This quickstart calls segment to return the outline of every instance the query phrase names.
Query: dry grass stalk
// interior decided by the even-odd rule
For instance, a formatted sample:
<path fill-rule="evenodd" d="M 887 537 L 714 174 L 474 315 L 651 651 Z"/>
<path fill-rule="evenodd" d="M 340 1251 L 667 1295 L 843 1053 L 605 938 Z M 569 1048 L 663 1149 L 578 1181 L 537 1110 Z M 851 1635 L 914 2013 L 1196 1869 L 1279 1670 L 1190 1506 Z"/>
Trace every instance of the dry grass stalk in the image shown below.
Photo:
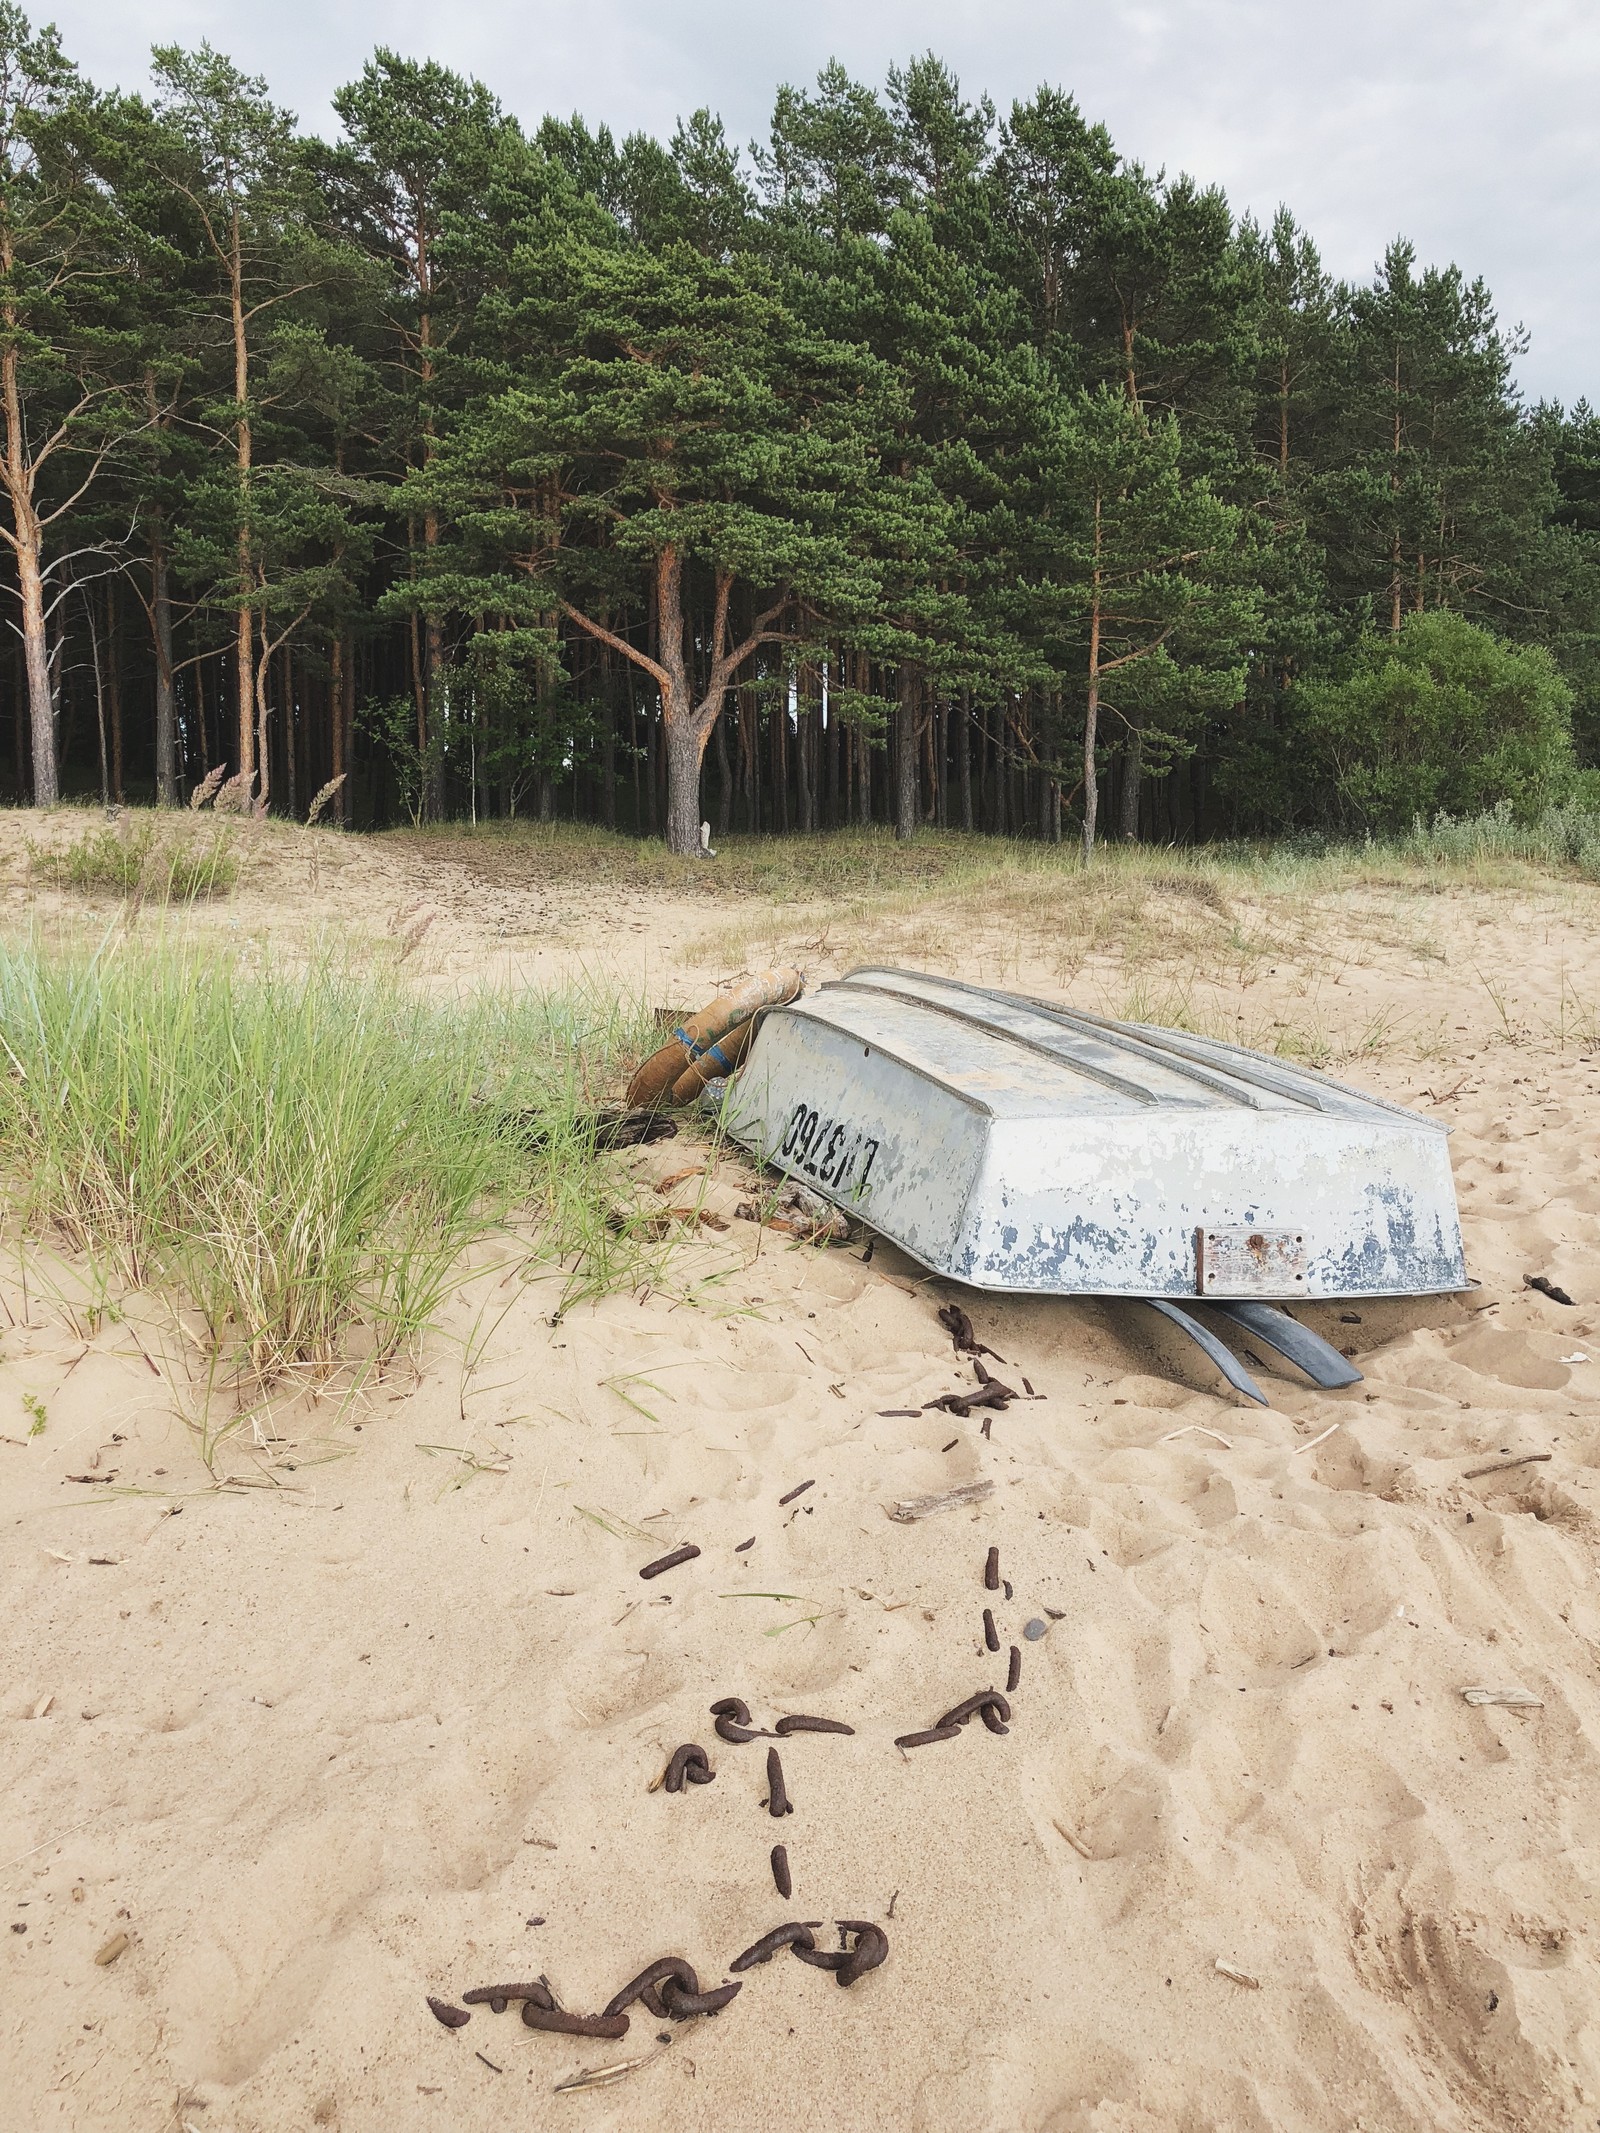
<path fill-rule="evenodd" d="M 315 825 L 325 809 L 338 793 L 346 781 L 346 773 L 340 773 L 322 786 L 312 800 L 306 819 L 306 826 L 311 827 Z"/>

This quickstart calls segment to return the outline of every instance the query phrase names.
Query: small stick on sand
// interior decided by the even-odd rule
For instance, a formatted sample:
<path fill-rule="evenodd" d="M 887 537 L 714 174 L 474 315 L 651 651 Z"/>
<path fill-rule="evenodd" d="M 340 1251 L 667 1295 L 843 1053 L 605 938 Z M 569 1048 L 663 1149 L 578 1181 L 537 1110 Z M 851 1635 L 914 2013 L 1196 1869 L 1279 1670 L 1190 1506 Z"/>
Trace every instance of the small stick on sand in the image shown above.
<path fill-rule="evenodd" d="M 1524 1689 L 1514 1686 L 1499 1687 L 1469 1687 L 1462 1690 L 1464 1701 L 1475 1707 L 1498 1706 L 1513 1708 L 1543 1708 L 1543 1700 Z"/>
<path fill-rule="evenodd" d="M 980 1503 L 993 1494 L 994 1484 L 988 1480 L 939 1494 L 898 1501 L 886 1506 L 887 1515 L 896 1522 L 911 1523 L 951 1510 Z"/>
<path fill-rule="evenodd" d="M 1165 1434 L 1159 1441 L 1163 1443 L 1170 1443 L 1185 1434 L 1194 1433 L 1210 1437 L 1227 1449 L 1233 1449 L 1232 1442 L 1221 1433 L 1201 1425 L 1189 1424 Z"/>
<path fill-rule="evenodd" d="M 786 1506 L 810 1489 L 816 1485 L 814 1479 L 808 1479 L 778 1498 L 779 1507 Z"/>
<path fill-rule="evenodd" d="M 1092 1853 L 1078 1836 L 1058 1820 L 1053 1820 L 1052 1825 L 1063 1838 L 1080 1856 L 1087 1860 L 1092 1859 Z"/>
<path fill-rule="evenodd" d="M 1510 1471 L 1532 1463 L 1547 1463 L 1554 1457 L 1550 1452 L 1525 1455 L 1477 1467 L 1466 1472 L 1462 1478 L 1467 1479 L 1479 1478 L 1500 1472 Z"/>
<path fill-rule="evenodd" d="M 1342 1423 L 1336 1422 L 1305 1443 L 1296 1447 L 1292 1456 L 1298 1456 L 1316 1447 L 1342 1427 Z"/>

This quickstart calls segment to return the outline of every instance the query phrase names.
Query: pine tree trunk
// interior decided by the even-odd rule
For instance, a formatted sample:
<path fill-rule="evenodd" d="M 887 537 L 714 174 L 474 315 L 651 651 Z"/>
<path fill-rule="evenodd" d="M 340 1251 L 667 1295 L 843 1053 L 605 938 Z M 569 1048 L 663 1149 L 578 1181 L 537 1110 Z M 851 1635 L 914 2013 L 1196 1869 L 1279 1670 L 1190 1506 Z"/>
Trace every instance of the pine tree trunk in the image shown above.
<path fill-rule="evenodd" d="M 353 788 L 355 761 L 354 731 L 356 698 L 356 672 L 355 647 L 347 636 L 344 640 L 343 685 L 338 717 L 342 732 L 342 763 L 346 772 L 346 783 L 339 788 L 338 801 L 341 823 L 348 828 L 354 821 Z"/>
<path fill-rule="evenodd" d="M 265 815 L 270 800 L 271 784 L 271 767 L 269 747 L 270 652 L 265 645 L 265 624 L 263 620 L 263 651 L 256 664 L 253 685 L 255 724 L 253 742 L 255 758 L 256 790 L 255 804 L 258 812 Z"/>
<path fill-rule="evenodd" d="M 1142 768 L 1142 735 L 1136 732 L 1123 759 L 1122 789 L 1120 799 L 1120 835 L 1124 842 L 1137 842 L 1139 833 Z"/>
<path fill-rule="evenodd" d="M 12 671 L 11 700 L 16 788 L 19 804 L 28 805 L 29 787 L 25 722 L 26 696 L 25 675 L 22 663 L 22 648 L 19 638 L 16 642 Z"/>
<path fill-rule="evenodd" d="M 1099 698 L 1100 642 L 1102 607 L 1101 545 L 1102 541 L 1101 501 L 1097 493 L 1094 506 L 1094 560 L 1092 578 L 1087 694 L 1084 731 L 1082 852 L 1085 864 L 1093 857 L 1098 803 L 1096 752 Z"/>
<path fill-rule="evenodd" d="M 704 741 L 691 719 L 684 718 L 671 721 L 665 728 L 667 768 L 667 801 L 666 842 L 668 850 L 681 856 L 692 856 L 700 850 L 700 807 L 699 784 Z"/>
<path fill-rule="evenodd" d="M 43 589 L 36 543 L 19 543 L 15 557 L 21 598 L 22 642 L 30 712 L 33 804 L 41 808 L 56 805 L 59 795 L 55 727 L 55 707 L 46 630 Z"/>
<path fill-rule="evenodd" d="M 409 617 L 409 649 L 411 682 L 415 715 L 415 744 L 417 749 L 419 778 L 425 782 L 427 774 L 428 728 L 428 713 L 419 619 L 414 609 Z M 414 576 L 414 557 L 411 569 Z"/>
<path fill-rule="evenodd" d="M 812 672 L 808 669 L 800 672 L 797 679 L 795 746 L 798 827 L 802 835 L 815 831 L 814 768 L 811 758 L 811 739 L 814 726 L 814 712 L 807 693 Z"/>
<path fill-rule="evenodd" d="M 774 801 L 774 831 L 787 835 L 790 826 L 788 782 L 788 719 L 787 704 L 776 707 L 772 715 L 772 761 Z"/>
<path fill-rule="evenodd" d="M 288 810 L 291 821 L 298 819 L 298 738 L 301 723 L 297 717 L 294 663 L 292 649 L 285 647 L 282 657 L 284 700 L 284 739 Z"/>
<path fill-rule="evenodd" d="M 717 814 L 717 828 L 719 837 L 724 837 L 730 832 L 734 795 L 734 771 L 727 740 L 727 722 L 725 716 L 718 716 L 714 730 L 717 758 L 719 792 Z"/>
<path fill-rule="evenodd" d="M 441 700 L 443 667 L 441 626 L 437 617 L 429 615 L 426 622 L 425 639 L 426 666 L 423 681 L 423 694 L 427 709 L 426 726 L 430 733 L 439 731 L 442 714 Z M 436 821 L 442 818 L 444 810 L 443 782 L 444 766 L 441 756 L 429 750 L 423 758 L 423 812 L 425 820 Z M 427 538 L 437 540 L 437 527 L 433 515 L 429 513 Z"/>
<path fill-rule="evenodd" d="M 920 676 L 914 668 L 902 664 L 897 674 L 896 763 L 896 795 L 895 832 L 897 841 L 910 842 L 916 834 L 918 810 L 918 760 L 920 741 Z"/>
<path fill-rule="evenodd" d="M 91 606 L 87 618 L 89 629 L 94 692 L 101 794 L 102 804 L 109 809 L 111 789 L 108 761 L 103 662 L 103 653 Z"/>
<path fill-rule="evenodd" d="M 833 829 L 841 825 L 841 763 L 843 744 L 843 730 L 839 724 L 836 705 L 831 691 L 824 747 L 827 773 L 826 808 L 826 828 Z M 836 659 L 829 670 L 833 676 L 835 693 L 842 670 L 842 664 Z"/>
<path fill-rule="evenodd" d="M 211 766 L 207 717 L 205 682 L 206 660 L 200 659 L 194 668 L 197 714 L 196 721 L 200 746 L 202 774 L 209 774 Z"/>
<path fill-rule="evenodd" d="M 105 593 L 106 627 L 106 688 L 110 718 L 111 746 L 111 789 L 118 805 L 124 804 L 124 733 L 119 665 L 118 618 L 114 581 L 108 580 Z"/>
<path fill-rule="evenodd" d="M 177 728 L 170 577 L 161 516 L 153 513 L 150 534 L 151 609 L 155 656 L 155 766 L 156 804 L 161 807 L 178 806 Z"/>
<path fill-rule="evenodd" d="M 635 836 L 641 835 L 644 828 L 641 811 L 640 749 L 637 707 L 635 689 L 635 669 L 631 660 L 625 663 L 625 678 L 627 693 L 628 727 L 632 793 L 632 829 Z"/>
<path fill-rule="evenodd" d="M 603 825 L 609 830 L 615 830 L 617 823 L 616 792 L 616 712 L 609 654 L 601 647 L 600 668 L 602 702 L 601 795 L 601 812 Z"/>
<path fill-rule="evenodd" d="M 957 734 L 958 763 L 961 813 L 961 826 L 964 832 L 971 833 L 974 827 L 974 819 L 971 753 L 972 735 L 971 701 L 969 692 L 963 690 Z"/>
<path fill-rule="evenodd" d="M 237 537 L 237 587 L 238 607 L 235 642 L 239 771 L 243 796 L 249 801 L 257 769 L 255 724 L 256 698 L 251 599 L 254 591 L 249 505 L 253 450 L 249 406 L 249 353 L 243 297 L 242 239 L 238 211 L 231 219 L 230 275 L 236 418 L 236 467 L 240 516 Z"/>
<path fill-rule="evenodd" d="M 333 802 L 334 818 L 342 827 L 346 820 L 344 804 L 347 780 L 345 758 L 343 709 L 345 642 L 343 634 L 336 634 L 331 641 L 328 686 L 330 741 L 330 781 L 346 779 L 346 783 L 337 783 Z"/>
<path fill-rule="evenodd" d="M 869 828 L 873 820 L 872 778 L 872 750 L 868 734 L 864 727 L 857 727 L 855 731 L 857 786 L 857 819 L 860 827 Z"/>

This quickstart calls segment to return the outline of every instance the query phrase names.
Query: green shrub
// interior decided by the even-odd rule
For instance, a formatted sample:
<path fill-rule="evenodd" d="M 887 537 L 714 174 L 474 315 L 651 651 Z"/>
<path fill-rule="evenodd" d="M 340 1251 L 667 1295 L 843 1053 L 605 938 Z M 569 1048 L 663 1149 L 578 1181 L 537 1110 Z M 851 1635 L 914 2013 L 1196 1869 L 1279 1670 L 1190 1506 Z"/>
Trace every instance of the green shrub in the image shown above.
<path fill-rule="evenodd" d="M 1576 776 L 1571 732 L 1572 694 L 1546 651 L 1515 647 L 1450 612 L 1411 615 L 1395 640 L 1368 639 L 1359 649 L 1353 670 L 1343 682 L 1304 682 L 1294 692 L 1301 726 L 1350 816 L 1371 831 L 1402 831 L 1418 818 L 1475 817 L 1505 806 L 1518 822 L 1530 822 L 1569 797 Z"/>

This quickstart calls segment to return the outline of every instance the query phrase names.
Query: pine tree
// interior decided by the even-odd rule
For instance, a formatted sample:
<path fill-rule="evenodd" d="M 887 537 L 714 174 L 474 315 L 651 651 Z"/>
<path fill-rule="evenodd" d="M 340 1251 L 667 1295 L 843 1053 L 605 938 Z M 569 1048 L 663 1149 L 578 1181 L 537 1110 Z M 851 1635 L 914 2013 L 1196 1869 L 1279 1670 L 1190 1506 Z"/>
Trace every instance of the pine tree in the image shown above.
<path fill-rule="evenodd" d="M 1114 708 L 1136 728 L 1158 723 L 1186 699 L 1227 699 L 1237 692 L 1257 614 L 1248 586 L 1237 584 L 1234 558 L 1241 525 L 1238 510 L 1216 498 L 1205 479 L 1183 476 L 1177 423 L 1169 417 L 1152 421 L 1116 386 L 1103 386 L 1063 411 L 1051 467 L 1046 470 L 1049 504 L 1036 521 L 1035 602 L 1042 626 L 1054 637 L 1063 665 L 1070 647 L 1076 650 L 1082 687 L 1082 847 L 1086 862 L 1093 854 L 1098 825 L 1099 751 L 1103 713 Z"/>
<path fill-rule="evenodd" d="M 439 457 L 438 480 L 414 484 L 422 498 L 440 498 L 469 543 L 496 557 L 507 603 L 545 600 L 576 629 L 636 666 L 657 687 L 667 760 L 667 844 L 676 853 L 698 850 L 700 762 L 727 693 L 757 651 L 804 637 L 818 608 L 855 606 L 870 594 L 870 576 L 850 542 L 847 518 L 864 493 L 869 466 L 862 412 L 883 387 L 857 353 L 823 345 L 782 304 L 755 262 L 710 263 L 685 245 L 654 255 L 582 239 L 559 239 L 522 257 L 512 306 L 519 339 L 536 354 L 509 389 L 467 412 Z M 604 618 L 641 595 L 649 624 L 645 645 Z"/>
<path fill-rule="evenodd" d="M 62 52 L 53 26 L 36 33 L 12 0 L 0 0 L 0 500 L 0 540 L 14 565 L 28 707 L 33 804 L 48 807 L 58 798 L 55 659 L 49 639 L 50 624 L 66 594 L 68 555 L 61 544 L 109 463 L 141 424 L 135 389 L 144 350 L 119 307 L 119 268 L 126 260 L 129 239 L 117 200 L 94 180 L 96 136 L 105 111 Z"/>
<path fill-rule="evenodd" d="M 205 568 L 216 598 L 226 597 L 234 615 L 237 775 L 248 799 L 262 775 L 256 738 L 265 716 L 258 692 L 268 668 L 255 654 L 263 579 L 256 535 L 256 407 L 253 376 L 282 305 L 320 280 L 328 266 L 315 237 L 321 216 L 296 139 L 292 115 L 271 103 L 264 80 L 246 75 L 205 43 L 193 53 L 176 46 L 157 47 L 152 59 L 165 133 L 160 162 L 167 183 L 195 215 L 209 269 L 208 304 L 228 358 L 211 423 L 232 440 L 232 470 L 226 481 L 209 485 L 209 516 L 227 520 L 226 537 L 232 550 L 231 581 L 216 565 L 216 538 L 209 534 L 189 542 L 190 556 Z"/>

